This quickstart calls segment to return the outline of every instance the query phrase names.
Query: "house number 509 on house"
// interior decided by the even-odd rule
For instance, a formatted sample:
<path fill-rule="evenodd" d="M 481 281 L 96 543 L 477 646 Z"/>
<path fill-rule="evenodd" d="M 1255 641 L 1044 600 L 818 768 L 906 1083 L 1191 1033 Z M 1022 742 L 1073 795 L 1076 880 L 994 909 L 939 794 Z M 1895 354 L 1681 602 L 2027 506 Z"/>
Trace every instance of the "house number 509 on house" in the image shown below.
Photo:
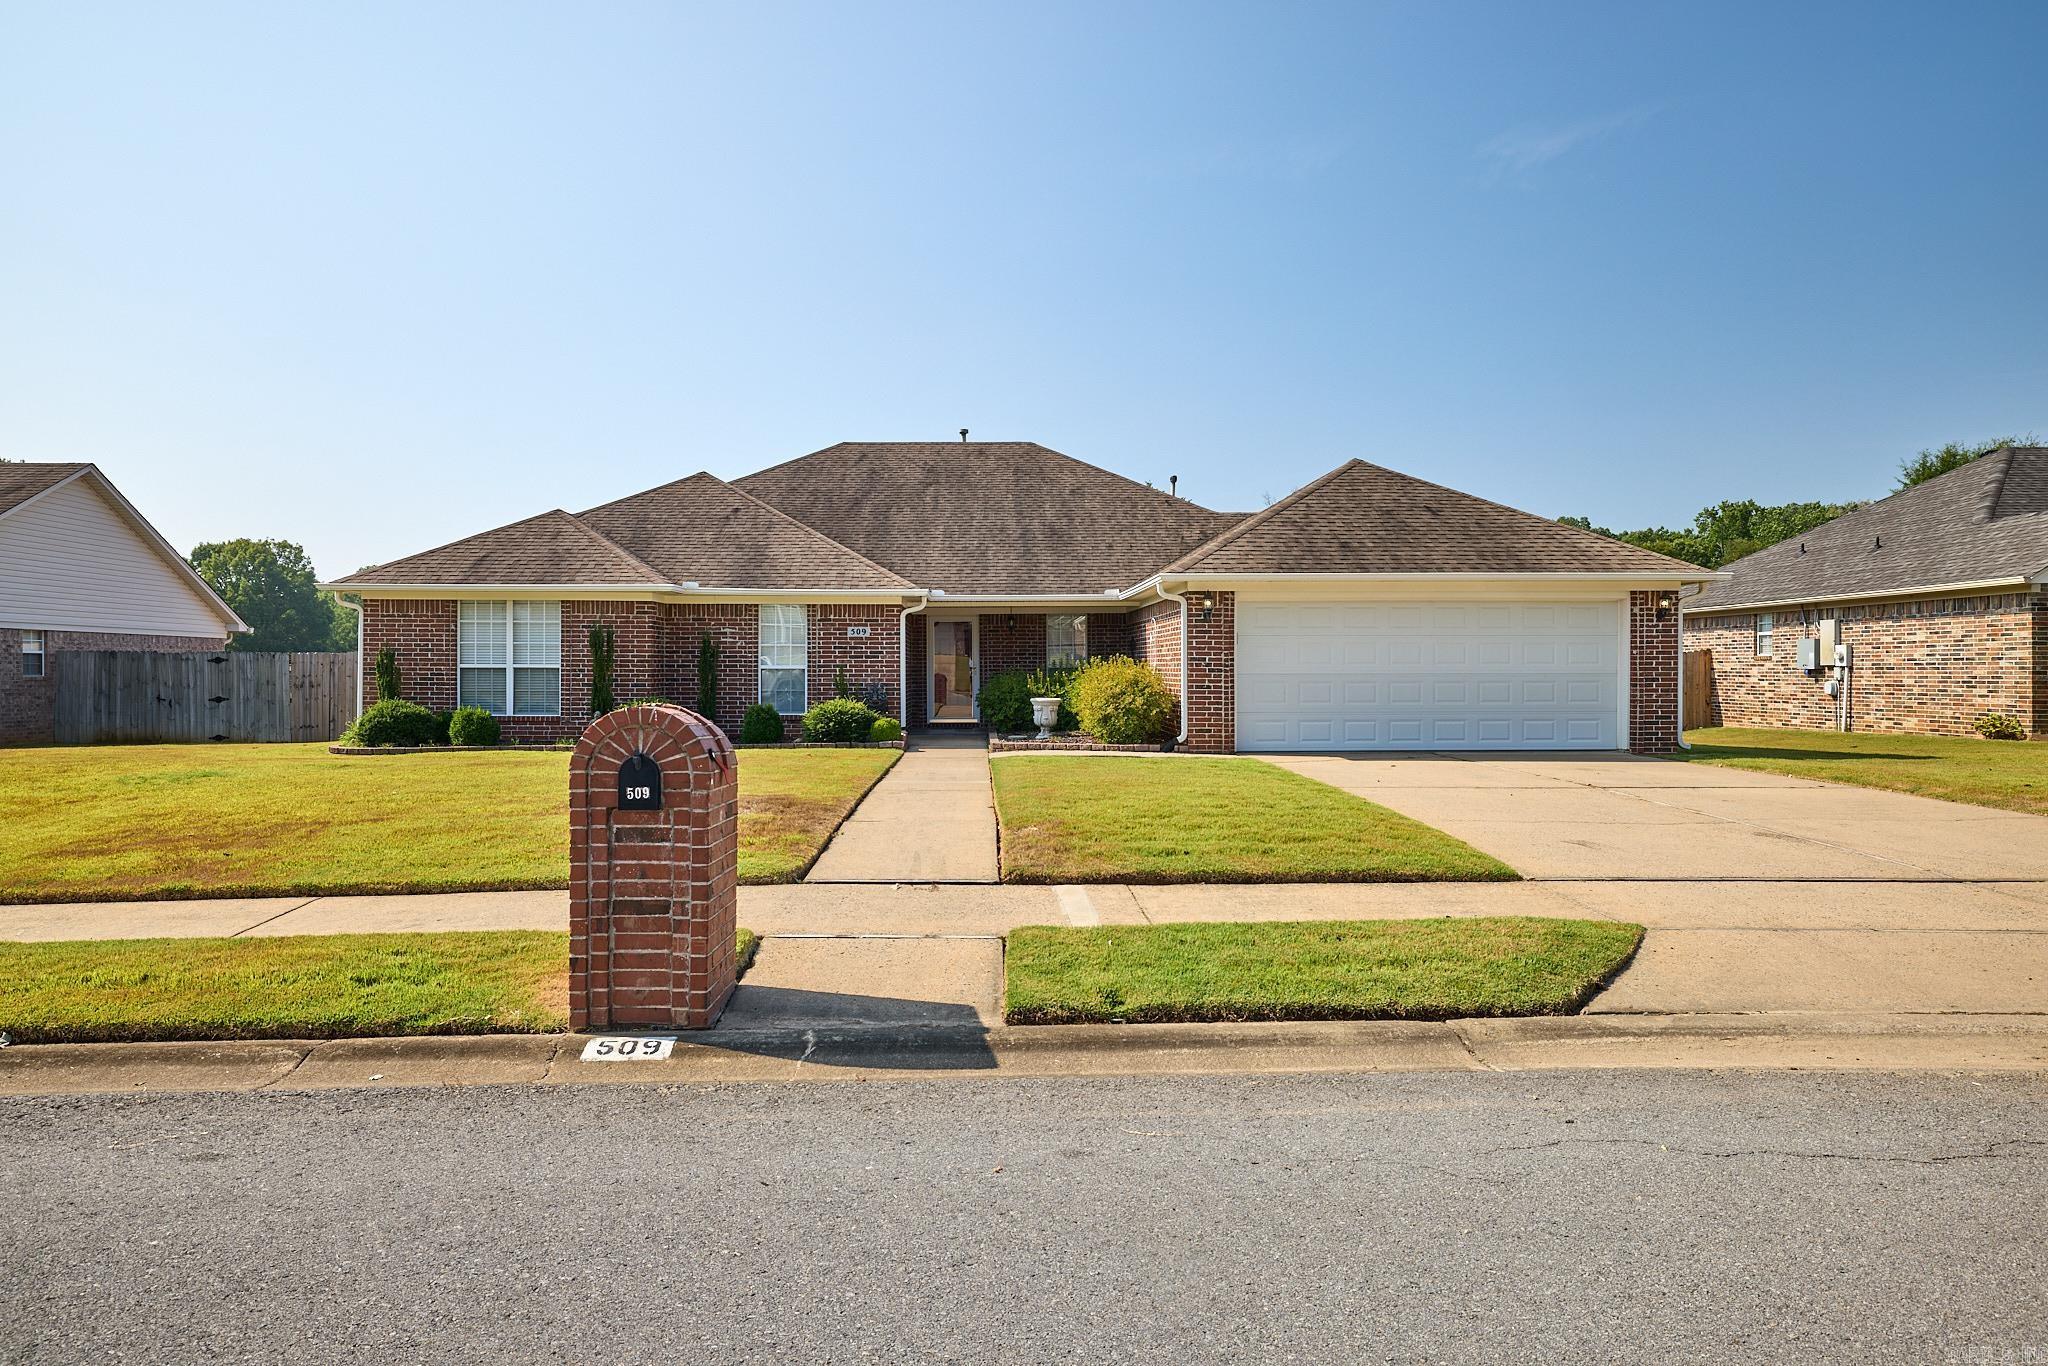
<path fill-rule="evenodd" d="M 852 639 L 866 639 L 870 637 L 871 627 L 864 625 L 857 625 L 847 627 L 847 638 Z"/>

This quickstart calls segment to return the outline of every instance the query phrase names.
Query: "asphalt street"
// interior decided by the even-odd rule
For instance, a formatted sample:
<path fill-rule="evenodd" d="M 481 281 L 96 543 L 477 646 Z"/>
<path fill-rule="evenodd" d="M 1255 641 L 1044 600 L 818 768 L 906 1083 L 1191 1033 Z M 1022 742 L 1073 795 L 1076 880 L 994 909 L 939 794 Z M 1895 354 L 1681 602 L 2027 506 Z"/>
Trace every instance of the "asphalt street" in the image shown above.
<path fill-rule="evenodd" d="M 10 1362 L 813 1361 L 2048 1361 L 2048 1077 L 2017 1075 L 1578 1073 L 907 1082 L 48 1097 L 0 1100 L 0 1358 Z"/>

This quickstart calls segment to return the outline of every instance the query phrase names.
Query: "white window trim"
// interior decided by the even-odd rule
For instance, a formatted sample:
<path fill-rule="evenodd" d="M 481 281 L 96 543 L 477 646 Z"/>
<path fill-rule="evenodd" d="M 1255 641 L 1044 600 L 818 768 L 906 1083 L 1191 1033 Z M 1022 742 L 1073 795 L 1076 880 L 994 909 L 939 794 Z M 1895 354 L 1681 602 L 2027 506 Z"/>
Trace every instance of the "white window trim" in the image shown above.
<path fill-rule="evenodd" d="M 23 677 L 40 678 L 47 676 L 47 634 L 41 631 L 22 630 L 21 635 Z M 33 656 L 37 665 L 33 673 L 28 670 L 28 661 Z M 29 647 L 33 637 L 34 649 Z"/>
<path fill-rule="evenodd" d="M 779 716 L 802 716 L 808 709 L 808 657 L 809 629 L 808 612 L 803 604 L 760 604 L 757 613 L 757 704 L 771 704 L 764 678 L 771 671 L 779 674 L 793 672 L 800 674 L 799 703 L 796 711 L 784 711 L 777 707 Z M 786 664 L 769 665 L 764 651 L 769 647 L 761 634 L 767 626 L 771 612 L 794 612 L 802 634 L 801 642 L 803 658 L 802 665 Z"/>
<path fill-rule="evenodd" d="M 1775 614 L 1770 612 L 1761 612 L 1756 614 L 1754 625 L 1754 657 L 1765 658 L 1773 657 L 1773 638 L 1775 626 Z"/>
<path fill-rule="evenodd" d="M 461 707 L 461 680 L 464 672 L 503 669 L 504 709 L 492 709 L 493 715 L 551 718 L 562 715 L 563 675 L 561 648 L 560 603 L 548 600 L 483 600 L 459 602 L 457 612 L 457 641 L 456 702 Z M 504 606 L 504 664 L 466 664 L 462 659 L 460 618 L 464 607 Z M 551 666 L 516 662 L 516 607 L 533 602 L 547 602 L 555 608 L 555 663 Z M 517 711 L 516 672 L 551 669 L 556 675 L 556 708 L 551 711 Z"/>
<path fill-rule="evenodd" d="M 1047 668 L 1060 667 L 1075 667 L 1088 660 L 1087 622 L 1088 613 L 1048 613 L 1047 618 L 1047 641 L 1044 661 Z M 1052 621 L 1057 617 L 1069 618 L 1077 623 L 1077 654 L 1055 656 L 1052 635 Z"/>

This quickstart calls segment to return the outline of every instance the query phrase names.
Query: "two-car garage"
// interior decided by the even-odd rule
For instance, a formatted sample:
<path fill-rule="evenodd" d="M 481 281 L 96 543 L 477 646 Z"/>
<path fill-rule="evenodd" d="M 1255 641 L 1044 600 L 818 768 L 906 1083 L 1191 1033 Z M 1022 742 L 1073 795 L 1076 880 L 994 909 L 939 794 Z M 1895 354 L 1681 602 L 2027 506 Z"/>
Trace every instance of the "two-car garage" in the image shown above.
<path fill-rule="evenodd" d="M 1562 601 L 1263 601 L 1239 597 L 1236 610 L 1236 742 L 1243 751 L 1519 749 L 1612 749 L 1626 747 L 1626 610 L 1621 599 Z"/>

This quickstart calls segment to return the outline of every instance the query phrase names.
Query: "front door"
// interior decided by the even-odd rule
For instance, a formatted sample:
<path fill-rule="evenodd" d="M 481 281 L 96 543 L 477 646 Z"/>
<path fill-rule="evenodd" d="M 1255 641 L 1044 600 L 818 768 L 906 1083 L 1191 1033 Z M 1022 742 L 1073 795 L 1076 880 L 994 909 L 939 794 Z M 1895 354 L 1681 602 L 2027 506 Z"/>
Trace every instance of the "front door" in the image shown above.
<path fill-rule="evenodd" d="M 930 623 L 928 715 L 930 720 L 970 722 L 976 719 L 975 697 L 978 678 L 978 657 L 975 618 L 933 618 Z"/>

